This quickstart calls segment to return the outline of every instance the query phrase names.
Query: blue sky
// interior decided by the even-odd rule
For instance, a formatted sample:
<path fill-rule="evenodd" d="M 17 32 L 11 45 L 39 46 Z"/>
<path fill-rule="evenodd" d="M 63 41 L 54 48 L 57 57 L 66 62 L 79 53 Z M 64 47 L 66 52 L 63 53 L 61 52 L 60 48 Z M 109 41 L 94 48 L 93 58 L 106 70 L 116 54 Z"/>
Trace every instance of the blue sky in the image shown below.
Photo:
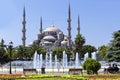
<path fill-rule="evenodd" d="M 72 28 L 72 39 L 74 40 L 76 36 L 77 32 L 77 18 L 79 14 L 80 18 L 81 34 L 85 37 L 86 41 L 86 44 L 89 44 L 98 47 L 104 44 L 105 45 L 107 45 L 110 41 L 112 38 L 112 33 L 115 31 L 119 30 L 120 22 L 120 0 L 1 0 L 0 3 L 0 39 L 4 39 L 6 44 L 10 43 L 8 42 L 13 40 L 14 46 L 21 45 L 22 43 L 21 39 L 22 35 L 22 31 L 21 33 L 22 27 L 22 22 L 23 8 L 25 5 L 26 11 L 26 27 L 27 31 L 26 34 L 27 38 L 26 43 L 27 45 L 31 42 L 36 39 L 37 34 L 39 33 L 40 25 L 40 18 L 42 15 L 43 21 L 43 29 L 47 28 L 48 27 L 53 23 L 55 23 L 53 24 L 64 32 L 64 34 L 67 34 L 67 26 L 68 6 L 70 2 L 71 10 L 71 16 L 72 20 L 71 24 Z"/>

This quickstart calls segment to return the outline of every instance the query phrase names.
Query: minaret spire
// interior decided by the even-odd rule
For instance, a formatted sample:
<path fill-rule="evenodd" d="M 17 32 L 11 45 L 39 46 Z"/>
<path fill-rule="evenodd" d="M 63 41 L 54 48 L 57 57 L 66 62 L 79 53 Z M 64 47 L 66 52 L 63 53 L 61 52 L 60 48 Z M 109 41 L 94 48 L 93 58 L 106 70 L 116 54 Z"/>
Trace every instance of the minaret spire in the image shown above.
<path fill-rule="evenodd" d="M 25 8 L 24 6 L 23 13 L 23 21 L 22 22 L 23 26 L 22 33 L 23 33 L 22 40 L 22 45 L 25 47 L 26 33 L 26 29 L 25 27 L 26 23 L 26 19 L 25 16 L 26 16 L 25 12 Z"/>
<path fill-rule="evenodd" d="M 78 16 L 78 26 L 77 31 L 78 29 L 78 34 L 80 34 L 80 23 L 79 14 Z"/>
<path fill-rule="evenodd" d="M 40 32 L 42 35 L 42 16 L 40 19 Z"/>
<path fill-rule="evenodd" d="M 68 18 L 67 23 L 68 21 L 68 29 L 67 27 L 68 33 L 68 46 L 70 50 L 71 48 L 71 14 L 70 9 L 70 5 L 69 3 L 68 14 Z"/>

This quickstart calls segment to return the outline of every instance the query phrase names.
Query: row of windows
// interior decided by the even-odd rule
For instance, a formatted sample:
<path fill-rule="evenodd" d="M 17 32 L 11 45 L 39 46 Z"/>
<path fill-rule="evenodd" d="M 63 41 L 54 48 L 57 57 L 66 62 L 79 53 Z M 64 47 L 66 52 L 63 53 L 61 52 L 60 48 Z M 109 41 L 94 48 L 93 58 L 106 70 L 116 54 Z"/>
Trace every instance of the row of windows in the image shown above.
<path fill-rule="evenodd" d="M 56 32 L 45 32 L 45 35 L 56 35 Z"/>

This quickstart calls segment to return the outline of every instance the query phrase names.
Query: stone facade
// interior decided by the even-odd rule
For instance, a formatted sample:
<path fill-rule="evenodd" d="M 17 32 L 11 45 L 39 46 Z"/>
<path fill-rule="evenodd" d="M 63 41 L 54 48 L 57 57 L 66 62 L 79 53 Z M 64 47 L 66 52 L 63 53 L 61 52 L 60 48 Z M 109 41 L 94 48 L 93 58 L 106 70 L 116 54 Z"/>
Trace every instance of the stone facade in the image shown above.
<path fill-rule="evenodd" d="M 51 27 L 46 28 L 43 32 L 38 34 L 37 36 L 37 40 L 35 40 L 31 43 L 32 44 L 30 45 L 35 44 L 43 46 L 46 50 L 51 50 L 56 47 L 61 47 L 59 46 L 66 48 L 67 45 L 68 47 L 68 36 L 64 34 L 63 33 L 62 31 L 55 26 L 53 25 L 49 26 Z M 72 43 L 70 44 L 73 44 L 73 41 L 71 41 Z M 71 46 L 74 47 L 74 45 Z"/>
<path fill-rule="evenodd" d="M 56 47 L 62 47 L 66 48 L 67 46 L 71 51 L 75 46 L 75 45 L 73 41 L 70 39 L 72 38 L 71 33 L 71 28 L 72 30 L 71 25 L 71 15 L 70 6 L 69 4 L 68 11 L 68 20 L 67 18 L 68 27 L 66 28 L 68 32 L 68 34 L 67 35 L 63 34 L 63 32 L 54 25 L 51 26 L 47 28 L 43 31 L 42 28 L 42 18 L 41 16 L 40 27 L 40 33 L 38 33 L 37 37 L 36 41 L 35 39 L 32 43 L 29 44 L 32 45 L 34 44 L 42 46 L 44 48 L 49 51 L 50 50 L 51 50 Z M 25 42 L 26 38 L 25 35 L 26 29 L 24 28 L 25 26 L 26 21 L 24 20 L 25 24 L 24 22 L 23 29 L 24 29 L 23 34 L 23 38 L 25 39 L 22 39 L 23 43 L 24 47 L 25 46 Z M 80 28 L 79 15 L 78 17 L 78 26 L 77 31 L 78 29 L 78 34 L 80 34 Z M 24 18 L 25 20 L 25 15 L 23 13 L 23 20 Z M 24 8 L 24 12 L 25 14 L 25 10 Z"/>

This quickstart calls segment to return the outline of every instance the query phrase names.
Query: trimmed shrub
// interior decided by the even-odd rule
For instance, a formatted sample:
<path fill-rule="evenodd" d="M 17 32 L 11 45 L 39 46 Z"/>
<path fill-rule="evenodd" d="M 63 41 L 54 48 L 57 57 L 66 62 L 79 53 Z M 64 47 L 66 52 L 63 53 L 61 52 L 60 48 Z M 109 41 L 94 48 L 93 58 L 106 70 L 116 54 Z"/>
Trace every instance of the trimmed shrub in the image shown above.
<path fill-rule="evenodd" d="M 85 62 L 84 61 L 82 68 L 83 66 L 83 69 L 87 71 L 87 74 L 98 74 L 98 70 L 101 68 L 101 64 L 96 60 L 91 58 L 87 58 Z"/>

